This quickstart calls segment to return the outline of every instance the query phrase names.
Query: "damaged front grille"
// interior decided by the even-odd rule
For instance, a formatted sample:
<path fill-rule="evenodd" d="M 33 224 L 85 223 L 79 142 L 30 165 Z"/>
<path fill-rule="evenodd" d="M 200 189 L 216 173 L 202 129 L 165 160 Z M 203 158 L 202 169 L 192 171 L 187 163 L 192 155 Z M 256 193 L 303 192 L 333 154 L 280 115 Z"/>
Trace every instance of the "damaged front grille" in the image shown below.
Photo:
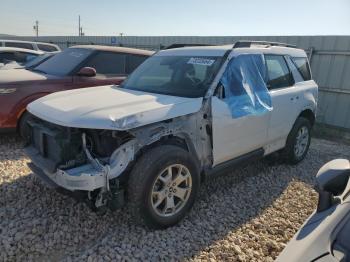
<path fill-rule="evenodd" d="M 94 158 L 97 158 L 103 162 L 109 158 L 116 148 L 133 138 L 128 132 L 124 131 L 99 130 L 89 129 L 82 129 L 65 127 L 53 124 L 34 117 L 29 123 L 31 130 L 30 146 L 32 151 L 34 151 L 41 156 L 41 165 L 45 165 L 45 169 L 52 173 L 59 169 L 64 170 L 73 168 L 84 164 L 88 162 L 87 157 L 83 149 L 82 138 L 82 134 L 86 133 L 86 147 Z"/>
<path fill-rule="evenodd" d="M 50 162 L 50 172 L 54 172 L 57 168 L 64 169 L 71 168 L 86 163 L 86 157 L 82 149 L 81 132 L 77 129 L 63 127 L 40 120 L 34 119 L 29 122 L 29 126 L 31 127 L 31 146 L 35 148 L 42 157 Z"/>

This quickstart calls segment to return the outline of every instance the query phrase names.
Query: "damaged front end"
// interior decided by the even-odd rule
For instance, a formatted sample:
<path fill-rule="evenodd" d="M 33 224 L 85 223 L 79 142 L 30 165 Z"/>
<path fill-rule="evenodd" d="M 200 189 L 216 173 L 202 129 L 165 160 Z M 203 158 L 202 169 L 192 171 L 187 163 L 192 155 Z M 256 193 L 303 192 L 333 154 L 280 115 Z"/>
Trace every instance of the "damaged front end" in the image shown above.
<path fill-rule="evenodd" d="M 120 207 L 124 201 L 124 195 L 122 174 L 126 169 L 129 163 L 134 159 L 136 139 L 132 135 L 125 131 L 83 129 L 75 128 L 70 128 L 56 125 L 37 118 L 34 118 L 28 123 L 31 129 L 31 135 L 29 144 L 25 149 L 26 153 L 33 162 L 28 166 L 38 175 L 51 186 L 72 195 L 78 195 L 89 201 L 92 207 L 96 209 L 107 206 L 113 209 Z"/>

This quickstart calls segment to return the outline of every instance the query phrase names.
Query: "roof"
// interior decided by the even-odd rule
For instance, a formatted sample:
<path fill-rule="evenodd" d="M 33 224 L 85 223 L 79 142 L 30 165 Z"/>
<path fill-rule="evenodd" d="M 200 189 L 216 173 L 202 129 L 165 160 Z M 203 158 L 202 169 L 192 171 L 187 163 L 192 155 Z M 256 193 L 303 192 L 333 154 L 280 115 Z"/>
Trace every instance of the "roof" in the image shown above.
<path fill-rule="evenodd" d="M 176 48 L 159 51 L 156 55 L 159 56 L 224 56 L 227 51 L 233 50 L 233 53 L 239 54 L 244 53 L 256 53 L 275 54 L 295 56 L 302 57 L 306 57 L 306 53 L 303 49 L 281 46 L 270 46 L 258 44 L 254 44 L 250 47 L 238 48 L 233 48 L 234 44 L 230 45 L 206 46 L 196 46 Z"/>
<path fill-rule="evenodd" d="M 223 56 L 228 50 L 232 50 L 233 45 L 221 45 L 219 46 L 193 46 L 177 48 L 168 49 L 160 51 L 155 55 L 160 56 L 177 56 L 175 55 L 182 56 L 191 56 L 195 55 L 200 56 Z"/>
<path fill-rule="evenodd" d="M 76 45 L 69 48 L 79 48 L 92 49 L 96 50 L 113 52 L 122 53 L 126 53 L 130 54 L 141 55 L 150 56 L 154 54 L 154 51 L 145 50 L 139 49 L 122 47 L 112 46 L 94 45 Z"/>
<path fill-rule="evenodd" d="M 41 55 L 45 53 L 46 52 L 34 50 L 21 48 L 9 47 L 0 47 L 0 52 L 21 52 L 33 54 L 37 55 Z"/>
<path fill-rule="evenodd" d="M 38 44 L 51 45 L 49 46 L 59 47 L 56 44 L 43 42 L 28 41 L 18 40 L 12 40 L 4 39 L 0 39 L 0 42 L 8 42 L 23 43 Z"/>

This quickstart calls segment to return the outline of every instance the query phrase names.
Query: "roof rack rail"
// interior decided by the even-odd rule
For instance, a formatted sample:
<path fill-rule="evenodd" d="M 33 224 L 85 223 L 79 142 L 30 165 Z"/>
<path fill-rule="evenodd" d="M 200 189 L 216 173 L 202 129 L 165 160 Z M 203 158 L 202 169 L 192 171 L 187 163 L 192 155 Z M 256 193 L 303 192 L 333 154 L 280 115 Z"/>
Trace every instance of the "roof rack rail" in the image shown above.
<path fill-rule="evenodd" d="M 209 44 L 172 44 L 168 46 L 163 49 L 168 49 L 179 48 L 184 47 L 199 46 L 213 46 Z"/>
<path fill-rule="evenodd" d="M 276 42 L 262 41 L 254 41 L 246 40 L 243 40 L 235 42 L 233 48 L 243 48 L 252 47 L 250 46 L 254 44 L 259 45 L 276 46 L 288 47 L 295 48 L 297 47 L 294 45 L 289 44 L 285 43 Z"/>

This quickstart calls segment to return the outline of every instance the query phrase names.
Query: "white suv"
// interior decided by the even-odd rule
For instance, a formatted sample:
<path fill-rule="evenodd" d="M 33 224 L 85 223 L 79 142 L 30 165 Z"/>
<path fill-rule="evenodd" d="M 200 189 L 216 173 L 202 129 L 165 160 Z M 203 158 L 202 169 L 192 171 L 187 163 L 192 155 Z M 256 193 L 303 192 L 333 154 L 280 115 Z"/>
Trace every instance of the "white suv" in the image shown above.
<path fill-rule="evenodd" d="M 35 42 L 16 40 L 4 40 L 0 39 L 0 47 L 10 47 L 27 49 L 32 50 L 47 52 L 57 52 L 62 50 L 57 45 L 49 43 L 39 42 Z"/>
<path fill-rule="evenodd" d="M 318 87 L 312 79 L 307 57 L 304 51 L 280 43 L 240 41 L 232 45 L 176 48 L 160 51 L 148 59 L 135 70 L 121 86 L 106 86 L 60 92 L 39 99 L 28 106 L 28 110 L 33 116 L 29 123 L 32 129 L 32 134 L 26 151 L 33 162 L 29 165 L 34 172 L 54 187 L 84 198 L 96 209 L 115 208 L 128 201 L 135 218 L 150 227 L 163 228 L 173 225 L 183 218 L 194 202 L 201 182 L 206 176 L 212 176 L 224 168 L 231 168 L 240 163 L 278 152 L 282 158 L 294 165 L 305 157 L 310 143 L 310 131 L 315 121 Z"/>

